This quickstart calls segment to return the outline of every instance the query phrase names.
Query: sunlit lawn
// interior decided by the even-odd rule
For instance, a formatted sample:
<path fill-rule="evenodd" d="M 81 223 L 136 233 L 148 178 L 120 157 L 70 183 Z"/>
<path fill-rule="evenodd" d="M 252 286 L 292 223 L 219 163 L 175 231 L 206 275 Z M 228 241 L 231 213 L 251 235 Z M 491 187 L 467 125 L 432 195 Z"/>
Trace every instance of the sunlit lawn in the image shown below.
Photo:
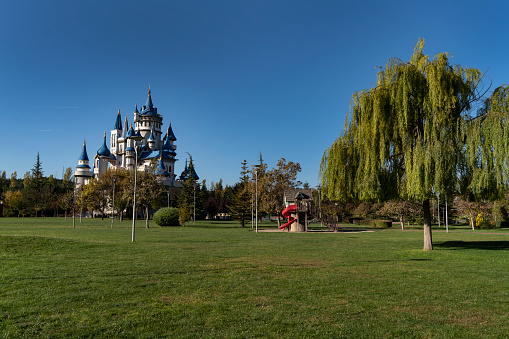
<path fill-rule="evenodd" d="M 259 233 L 231 222 L 199 222 L 194 226 L 161 228 L 152 224 L 152 228 L 146 230 L 142 221 L 137 222 L 136 241 L 131 243 L 131 221 L 115 222 L 112 230 L 110 220 L 85 219 L 73 229 L 71 219 L 38 218 L 14 219 L 0 218 L 0 336 L 9 338 L 28 337 L 139 337 L 143 338 L 176 337 L 196 338 L 201 337 L 266 337 L 279 338 L 322 337 L 381 338 L 385 337 L 500 338 L 509 336 L 509 230 L 472 231 L 465 227 L 450 226 L 450 232 L 434 230 L 435 251 L 422 252 L 423 233 L 417 230 L 402 231 L 397 228 L 367 232 L 309 233 L 263 232 L 270 225 L 262 222 Z M 275 222 L 268 228 L 275 229 Z"/>

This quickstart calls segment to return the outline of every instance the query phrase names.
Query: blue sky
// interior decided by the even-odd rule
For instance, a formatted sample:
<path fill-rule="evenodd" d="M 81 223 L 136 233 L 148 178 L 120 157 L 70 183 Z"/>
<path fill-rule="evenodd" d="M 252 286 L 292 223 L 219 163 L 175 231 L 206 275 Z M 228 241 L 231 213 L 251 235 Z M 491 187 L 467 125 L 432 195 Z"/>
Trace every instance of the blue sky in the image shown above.
<path fill-rule="evenodd" d="M 103 134 L 113 128 L 118 109 L 132 121 L 132 112 L 136 103 L 144 105 L 150 83 L 154 105 L 163 116 L 163 130 L 171 123 L 177 139 L 177 174 L 181 173 L 188 152 L 192 155 L 198 174 L 210 184 L 221 179 L 229 185 L 238 181 L 241 163 L 245 158 L 250 165 L 257 162 L 260 153 L 271 168 L 281 157 L 301 164 L 300 180 L 317 186 L 320 160 L 325 149 L 331 145 L 343 127 L 351 96 L 356 91 L 371 87 L 376 80 L 376 67 L 385 65 L 390 56 L 408 60 L 419 37 L 426 39 L 425 53 L 431 56 L 446 51 L 453 55 L 452 63 L 487 70 L 494 87 L 509 82 L 507 2 L 439 1 L 244 1 L 240 0 L 222 1 L 129 1 L 44 1 L 6 0 L 0 3 L 0 80 L 1 124 L 0 171 L 17 172 L 19 177 L 32 168 L 39 151 L 45 175 L 61 177 L 63 167 L 75 167 L 85 138 L 90 159 L 102 144 Z"/>

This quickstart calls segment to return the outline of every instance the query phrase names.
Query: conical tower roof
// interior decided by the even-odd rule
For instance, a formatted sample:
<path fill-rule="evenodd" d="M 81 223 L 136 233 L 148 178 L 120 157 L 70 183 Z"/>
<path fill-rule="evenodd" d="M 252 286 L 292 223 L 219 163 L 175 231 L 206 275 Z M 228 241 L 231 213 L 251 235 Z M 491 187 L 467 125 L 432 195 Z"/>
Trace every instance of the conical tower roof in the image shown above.
<path fill-rule="evenodd" d="M 89 161 L 88 154 L 87 156 L 86 143 L 84 139 L 83 147 L 80 155 L 78 159 L 78 160 L 85 161 Z"/>
<path fill-rule="evenodd" d="M 171 124 L 170 122 L 169 128 L 168 126 L 167 132 L 165 137 L 170 140 L 172 141 L 176 141 L 177 140 L 172 129 Z"/>
<path fill-rule="evenodd" d="M 104 140 L 103 144 L 99 149 L 97 152 L 97 155 L 101 157 L 105 157 L 109 158 L 111 153 L 110 152 L 106 144 L 106 131 L 104 134 Z"/>
<path fill-rule="evenodd" d="M 119 107 L 118 113 L 117 115 L 114 129 L 118 130 L 122 130 L 122 125 L 121 118 L 120 109 Z"/>

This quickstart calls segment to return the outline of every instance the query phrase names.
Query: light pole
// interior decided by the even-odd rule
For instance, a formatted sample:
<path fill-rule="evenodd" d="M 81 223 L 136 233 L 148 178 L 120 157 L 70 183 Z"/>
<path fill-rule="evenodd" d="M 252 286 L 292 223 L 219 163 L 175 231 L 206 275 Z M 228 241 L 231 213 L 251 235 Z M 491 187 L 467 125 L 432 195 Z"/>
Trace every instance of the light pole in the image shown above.
<path fill-rule="evenodd" d="M 255 207 L 256 210 L 255 215 L 255 228 L 257 234 L 258 232 L 258 170 L 260 166 L 261 165 L 255 165 L 255 174 L 256 190 Z"/>
<path fill-rule="evenodd" d="M 112 203 L 112 219 L 111 228 L 113 228 L 114 216 L 114 206 L 115 190 L 116 176 L 113 175 L 112 178 L 113 186 Z"/>
<path fill-rule="evenodd" d="M 74 183 L 73 200 L 73 228 L 75 228 L 75 222 L 76 204 L 76 179 L 74 176 Z"/>
<path fill-rule="evenodd" d="M 195 200 L 196 196 L 195 192 L 196 190 L 196 182 L 194 182 L 193 185 L 193 225 L 195 225 L 195 220 L 196 210 L 195 206 L 196 208 L 196 198 Z"/>
<path fill-rule="evenodd" d="M 82 219 L 83 203 L 83 182 L 82 185 L 80 187 L 81 193 L 80 214 L 80 223 L 82 223 Z"/>
<path fill-rule="evenodd" d="M 137 165 L 138 151 L 136 143 L 136 141 L 143 140 L 143 138 L 138 130 L 137 132 L 136 132 L 132 131 L 132 129 L 132 125 L 131 128 L 131 132 L 129 136 L 127 136 L 127 140 L 128 139 L 134 140 L 135 160 L 134 174 L 135 180 L 134 179 L 133 201 L 133 212 L 132 233 L 132 242 L 136 241 L 135 240 L 135 232 L 136 210 L 136 195 L 137 173 Z"/>

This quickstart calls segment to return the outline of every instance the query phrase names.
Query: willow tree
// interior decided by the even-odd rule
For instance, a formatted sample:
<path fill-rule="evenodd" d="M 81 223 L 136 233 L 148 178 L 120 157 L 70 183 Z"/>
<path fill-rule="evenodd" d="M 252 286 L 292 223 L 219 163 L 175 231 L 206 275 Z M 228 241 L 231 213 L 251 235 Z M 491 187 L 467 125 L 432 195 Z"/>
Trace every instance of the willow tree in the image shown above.
<path fill-rule="evenodd" d="M 355 93 L 352 97 L 350 109 L 343 132 L 323 155 L 320 171 L 320 176 L 324 194 L 335 200 L 385 201 L 398 198 L 415 201 L 422 204 L 424 219 L 424 250 L 432 250 L 430 199 L 438 194 L 444 195 L 453 191 L 458 181 L 458 164 L 463 161 L 465 149 L 465 123 L 468 119 L 472 103 L 479 99 L 478 89 L 482 79 L 482 73 L 476 69 L 450 65 L 448 53 L 437 54 L 432 60 L 423 54 L 424 40 L 419 39 L 409 63 L 392 57 L 384 68 L 379 70 L 376 84 L 373 88 Z"/>
<path fill-rule="evenodd" d="M 507 157 L 509 153 L 509 85 L 505 85 L 497 88 L 489 98 L 485 101 L 485 105 L 478 111 L 478 115 L 466 122 L 466 134 L 467 146 L 466 151 L 469 173 L 470 177 L 468 189 L 477 199 L 481 199 L 486 198 L 491 200 L 495 200 L 502 197 L 503 192 L 507 191 L 509 180 L 509 161 Z"/>

